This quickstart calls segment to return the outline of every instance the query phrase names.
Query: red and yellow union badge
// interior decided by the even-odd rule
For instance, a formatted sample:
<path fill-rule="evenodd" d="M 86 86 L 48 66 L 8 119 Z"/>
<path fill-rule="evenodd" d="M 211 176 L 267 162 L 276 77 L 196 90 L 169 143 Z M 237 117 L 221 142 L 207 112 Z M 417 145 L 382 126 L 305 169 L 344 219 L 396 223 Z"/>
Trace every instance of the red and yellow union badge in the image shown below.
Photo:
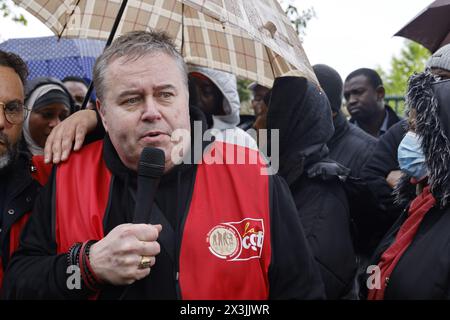
<path fill-rule="evenodd" d="M 229 261 L 241 261 L 256 258 L 260 258 L 262 252 L 264 240 L 264 225 L 262 219 L 252 219 L 248 218 L 238 222 L 221 223 L 210 230 L 207 235 L 207 242 L 209 245 L 210 252 L 217 257 Z"/>

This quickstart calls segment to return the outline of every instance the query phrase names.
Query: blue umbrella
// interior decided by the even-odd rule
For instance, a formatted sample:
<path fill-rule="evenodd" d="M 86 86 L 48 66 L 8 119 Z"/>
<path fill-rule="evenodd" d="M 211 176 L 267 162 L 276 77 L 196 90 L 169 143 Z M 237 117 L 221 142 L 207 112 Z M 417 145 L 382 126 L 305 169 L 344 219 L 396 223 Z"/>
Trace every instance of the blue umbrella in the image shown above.
<path fill-rule="evenodd" d="M 0 44 L 0 50 L 13 52 L 21 56 L 27 64 L 30 72 L 29 79 L 45 76 L 51 76 L 56 78 L 63 79 L 68 76 L 78 76 L 84 78 L 92 79 L 93 66 L 97 57 L 103 52 L 105 45 L 105 41 L 86 39 L 59 39 L 54 36 L 49 37 L 10 39 Z"/>

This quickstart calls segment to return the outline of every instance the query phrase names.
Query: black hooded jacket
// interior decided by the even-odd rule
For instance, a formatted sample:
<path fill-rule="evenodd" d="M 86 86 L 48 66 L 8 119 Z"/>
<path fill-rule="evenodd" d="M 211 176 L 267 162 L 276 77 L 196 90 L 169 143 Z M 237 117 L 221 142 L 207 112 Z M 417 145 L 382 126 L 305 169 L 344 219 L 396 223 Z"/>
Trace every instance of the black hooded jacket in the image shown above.
<path fill-rule="evenodd" d="M 52 236 L 52 192 L 54 185 L 54 172 L 49 183 L 44 189 L 37 201 L 32 216 L 23 233 L 19 249 L 13 257 L 5 277 L 4 290 L 4 297 L 8 299 L 87 299 L 88 292 L 84 290 L 69 290 L 66 284 L 68 279 L 66 254 L 56 255 L 56 244 Z M 283 180 L 276 176 L 270 176 L 269 181 L 271 190 L 270 201 L 272 261 L 269 271 L 270 299 L 319 299 L 324 297 L 323 284 L 317 267 L 314 262 L 292 199 L 287 186 Z M 163 226 L 163 232 L 174 229 L 173 236 L 167 236 L 179 246 L 183 221 L 188 211 L 196 175 L 196 165 L 181 164 L 175 167 L 161 178 L 155 201 L 167 221 Z M 175 276 L 177 262 L 162 243 L 160 253 L 150 275 L 134 284 L 126 292 L 123 287 L 106 286 L 100 294 L 99 299 L 175 299 L 180 297 Z M 111 191 L 111 203 L 103 221 L 105 235 L 118 225 L 132 221 L 135 203 L 136 185 L 136 173 L 124 167 L 107 135 L 104 141 L 104 150 L 103 157 L 108 168 L 114 176 L 114 182 Z M 206 122 L 195 109 L 191 109 L 191 120 L 202 120 L 205 129 Z"/>
<path fill-rule="evenodd" d="M 361 170 L 370 158 L 372 156 L 373 150 L 378 140 L 364 131 L 363 130 L 348 122 L 344 115 L 339 111 L 333 120 L 335 131 L 333 137 L 328 141 L 327 145 L 330 150 L 329 155 L 330 158 L 350 169 L 350 175 L 359 178 L 361 174 Z"/>
<path fill-rule="evenodd" d="M 271 94 L 267 119 L 268 129 L 279 129 L 279 156 L 280 163 L 279 174 L 286 180 L 293 195 L 297 209 L 316 260 L 320 268 L 328 299 L 337 299 L 344 296 L 348 291 L 355 273 L 356 261 L 350 231 L 349 211 L 347 199 L 340 177 L 347 175 L 349 170 L 327 158 L 328 150 L 326 144 L 333 134 L 333 128 L 329 103 L 324 93 L 315 85 L 304 78 L 292 77 L 283 77 L 276 79 Z"/>
<path fill-rule="evenodd" d="M 428 170 L 428 182 L 431 187 L 431 192 L 436 200 L 436 205 L 425 214 L 411 243 L 402 256 L 392 272 L 384 294 L 384 299 L 450 299 L 450 207 L 448 201 L 450 194 L 450 80 L 437 82 L 431 74 L 425 72 L 411 77 L 407 99 L 408 107 L 417 110 L 416 125 L 416 132 L 422 139 L 422 146 Z M 381 256 L 393 242 L 400 228 L 408 216 L 408 210 L 405 210 L 378 246 L 370 264 L 375 265 L 379 263 Z M 408 183 L 409 177 L 404 176 L 396 191 L 397 199 L 400 203 L 409 205 L 415 196 Z M 367 298 L 367 287 L 365 286 L 368 276 L 361 277 L 362 298 Z"/>

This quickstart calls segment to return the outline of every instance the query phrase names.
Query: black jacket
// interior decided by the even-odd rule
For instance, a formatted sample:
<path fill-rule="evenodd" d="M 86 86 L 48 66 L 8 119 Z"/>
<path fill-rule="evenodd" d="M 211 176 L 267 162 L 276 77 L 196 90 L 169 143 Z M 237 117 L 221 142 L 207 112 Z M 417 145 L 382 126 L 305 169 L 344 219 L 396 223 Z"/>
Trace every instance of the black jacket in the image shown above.
<path fill-rule="evenodd" d="M 374 148 L 378 140 L 364 131 L 363 130 L 348 122 L 343 114 L 340 111 L 333 120 L 335 131 L 333 137 L 328 141 L 327 145 L 329 149 L 329 158 L 337 162 L 350 169 L 350 175 L 354 177 L 360 177 L 361 171 L 364 166 L 371 156 Z"/>
<path fill-rule="evenodd" d="M 18 158 L 6 172 L 0 175 L 0 181 L 2 192 L 1 196 L 3 199 L 3 207 L 1 212 L 0 239 L 0 251 L 3 263 L 2 268 L 6 268 L 9 261 L 10 249 L 10 233 L 11 227 L 23 217 L 27 213 L 31 211 L 36 197 L 41 189 L 40 185 L 31 178 L 31 164 L 27 155 L 20 152 Z"/>
<path fill-rule="evenodd" d="M 15 254 L 5 277 L 4 294 L 7 299 L 86 299 L 87 292 L 67 289 L 66 282 L 68 280 L 66 254 L 56 255 L 56 244 L 52 238 L 51 215 L 52 191 L 54 182 L 52 177 L 52 182 L 46 187 L 36 203 L 33 215 L 25 229 L 19 250 Z M 320 276 L 311 254 L 287 186 L 279 177 L 271 176 L 270 183 L 272 192 L 270 197 L 271 211 L 271 226 L 272 264 L 269 270 L 270 299 L 316 299 L 324 297 L 323 288 Z M 114 182 L 112 190 L 110 210 L 105 214 L 104 223 L 105 234 L 118 225 L 132 221 L 134 206 L 134 195 L 136 191 L 136 173 L 126 168 L 121 162 L 107 136 L 104 141 L 104 157 L 106 164 L 113 174 Z M 179 165 L 162 177 L 155 201 L 167 219 L 171 226 L 163 226 L 163 230 L 170 228 L 177 230 L 177 226 L 181 225 L 188 210 L 192 195 L 196 172 L 196 165 Z M 100 295 L 100 299 L 174 299 L 178 298 L 175 276 L 175 264 L 162 244 L 162 249 L 157 258 L 157 262 L 149 276 L 131 286 L 123 297 L 124 287 L 106 286 Z M 181 229 L 178 229 L 175 241 L 179 243 Z"/>
<path fill-rule="evenodd" d="M 326 144 L 333 134 L 333 127 L 328 99 L 316 86 L 304 78 L 288 77 L 276 79 L 274 84 L 267 119 L 268 129 L 279 129 L 280 168 L 279 173 L 287 182 L 291 191 L 308 240 L 312 248 L 316 260 L 319 265 L 325 286 L 328 299 L 337 299 L 344 296 L 350 288 L 356 267 L 356 261 L 351 236 L 348 204 L 343 184 L 338 177 L 348 175 L 348 169 L 327 158 L 328 151 Z"/>
<path fill-rule="evenodd" d="M 387 130 L 388 130 L 394 125 L 400 121 L 402 120 L 402 118 L 398 116 L 395 112 L 390 106 L 386 104 L 385 106 L 385 110 L 386 110 L 388 115 Z M 350 123 L 355 124 L 356 122 L 357 121 L 353 118 L 349 119 Z M 380 131 L 378 136 L 381 136 L 386 133 L 384 131 L 384 133 Z"/>
<path fill-rule="evenodd" d="M 407 120 L 402 120 L 390 128 L 379 140 L 371 158 L 366 164 L 362 171 L 361 176 L 367 186 L 369 197 L 366 201 L 366 215 L 359 217 L 358 224 L 360 231 L 362 247 L 365 253 L 371 254 L 383 236 L 399 216 L 404 208 L 395 203 L 394 191 L 387 183 L 386 178 L 391 171 L 400 170 L 397 158 L 397 151 L 400 143 L 407 131 Z"/>

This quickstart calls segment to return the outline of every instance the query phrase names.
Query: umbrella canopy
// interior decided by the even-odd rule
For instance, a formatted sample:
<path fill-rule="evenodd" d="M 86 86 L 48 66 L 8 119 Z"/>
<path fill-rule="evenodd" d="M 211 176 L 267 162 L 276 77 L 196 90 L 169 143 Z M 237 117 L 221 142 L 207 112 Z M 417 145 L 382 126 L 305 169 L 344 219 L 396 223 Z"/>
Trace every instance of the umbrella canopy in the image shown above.
<path fill-rule="evenodd" d="M 276 0 L 145 0 L 129 0 L 126 4 L 116 35 L 135 30 L 159 29 L 167 31 L 175 40 L 187 63 L 228 71 L 240 76 L 270 87 L 274 78 L 286 74 L 304 76 L 316 82 L 316 79 L 298 37 L 282 9 Z M 123 2 L 119 0 L 61 0 L 57 1 L 39 0 L 14 0 L 15 3 L 21 6 L 45 23 L 59 37 L 79 38 L 108 39 Z"/>
<path fill-rule="evenodd" d="M 85 39 L 59 39 L 54 36 L 52 37 L 10 39 L 0 44 L 0 49 L 6 51 L 13 52 L 21 56 L 27 64 L 29 68 L 29 79 L 33 79 L 37 77 L 54 77 L 60 79 L 70 76 L 77 76 L 92 79 L 92 72 L 95 59 L 102 53 L 105 46 L 105 41 Z"/>
<path fill-rule="evenodd" d="M 412 40 L 421 44 L 432 52 L 434 52 L 438 49 L 446 44 L 450 43 L 450 0 L 436 0 L 421 12 L 410 22 L 394 35 L 397 36 L 401 36 Z"/>

